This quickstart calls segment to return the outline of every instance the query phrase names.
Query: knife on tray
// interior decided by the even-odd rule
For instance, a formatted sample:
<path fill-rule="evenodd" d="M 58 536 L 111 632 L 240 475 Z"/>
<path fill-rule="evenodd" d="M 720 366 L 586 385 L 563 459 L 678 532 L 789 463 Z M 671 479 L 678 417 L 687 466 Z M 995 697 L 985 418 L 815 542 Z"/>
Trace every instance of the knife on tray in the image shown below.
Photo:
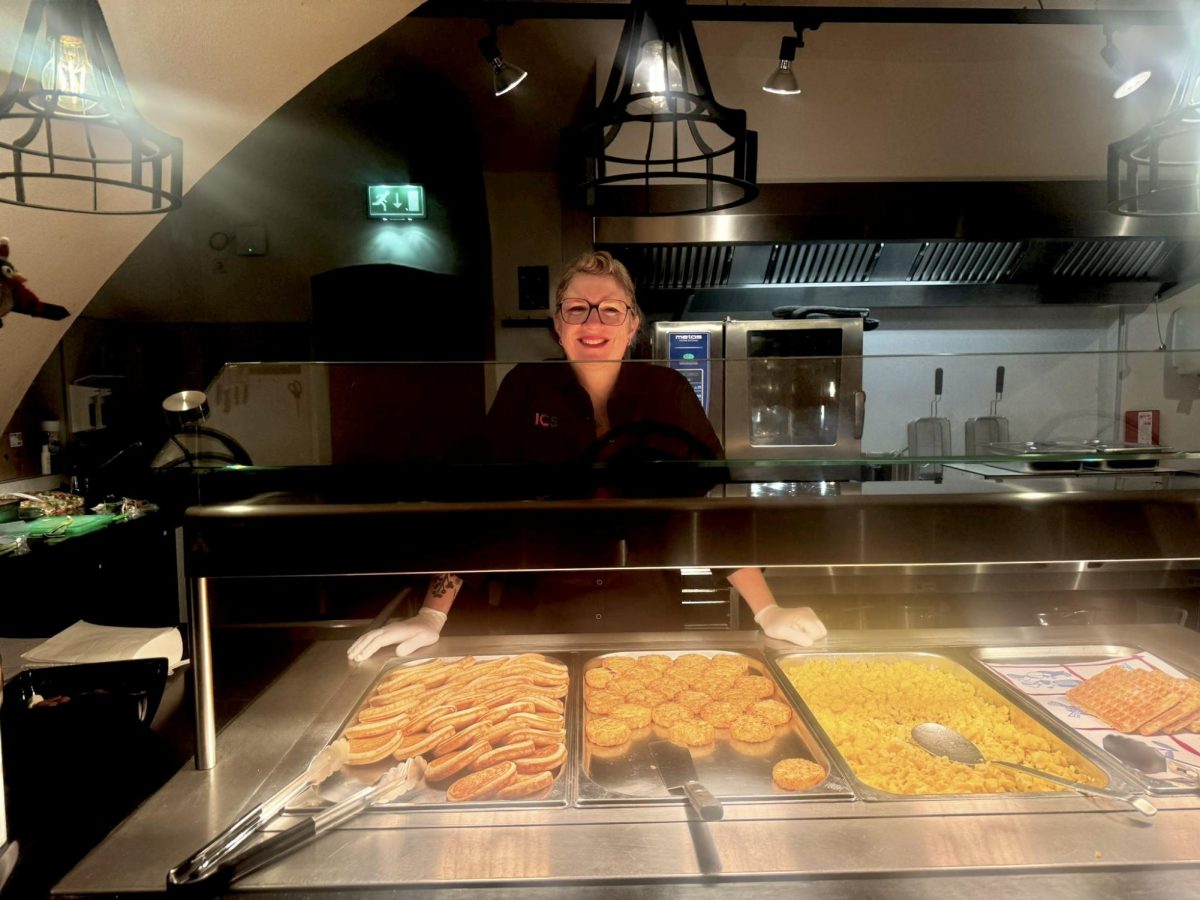
<path fill-rule="evenodd" d="M 649 744 L 652 759 L 662 781 L 669 791 L 682 790 L 693 808 L 704 821 L 713 821 L 723 819 L 723 805 L 698 781 L 690 751 L 685 747 L 666 741 L 654 741 Z"/>

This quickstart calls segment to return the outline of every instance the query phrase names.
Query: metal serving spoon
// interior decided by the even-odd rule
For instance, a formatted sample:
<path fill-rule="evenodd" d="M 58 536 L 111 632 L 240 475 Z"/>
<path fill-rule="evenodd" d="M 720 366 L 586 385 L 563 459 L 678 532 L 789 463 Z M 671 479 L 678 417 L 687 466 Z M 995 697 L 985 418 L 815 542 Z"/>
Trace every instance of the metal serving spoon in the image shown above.
<path fill-rule="evenodd" d="M 1086 796 L 1095 796 L 1127 802 L 1144 815 L 1153 816 L 1158 810 L 1146 798 L 1138 795 L 1089 786 L 1027 766 L 1003 761 L 986 759 L 975 744 L 958 732 L 946 726 L 935 723 L 924 723 L 913 727 L 911 734 L 915 743 L 933 755 L 947 758 L 953 761 L 969 765 L 992 764 L 1034 776 L 1070 789 Z"/>
<path fill-rule="evenodd" d="M 1124 763 L 1146 774 L 1160 774 L 1165 772 L 1175 777 L 1200 783 L 1200 768 L 1166 756 L 1157 747 L 1120 734 L 1108 734 L 1103 738 L 1102 747 Z"/>

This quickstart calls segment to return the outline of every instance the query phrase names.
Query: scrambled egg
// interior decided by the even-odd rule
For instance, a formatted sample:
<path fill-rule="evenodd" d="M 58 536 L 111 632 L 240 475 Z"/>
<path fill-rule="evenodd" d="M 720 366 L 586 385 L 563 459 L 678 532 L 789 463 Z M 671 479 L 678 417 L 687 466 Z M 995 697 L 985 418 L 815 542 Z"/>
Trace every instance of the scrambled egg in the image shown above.
<path fill-rule="evenodd" d="M 948 725 L 975 743 L 986 758 L 1028 765 L 1089 785 L 1097 782 L 1072 763 L 1077 756 L 1043 730 L 1013 720 L 1008 706 L 998 705 L 981 695 L 972 684 L 949 673 L 909 661 L 889 661 L 816 659 L 784 666 L 787 675 L 860 780 L 877 789 L 898 794 L 1037 792 L 1064 790 L 1051 783 L 998 766 L 970 766 L 933 756 L 911 741 L 911 728 L 925 721 Z"/>

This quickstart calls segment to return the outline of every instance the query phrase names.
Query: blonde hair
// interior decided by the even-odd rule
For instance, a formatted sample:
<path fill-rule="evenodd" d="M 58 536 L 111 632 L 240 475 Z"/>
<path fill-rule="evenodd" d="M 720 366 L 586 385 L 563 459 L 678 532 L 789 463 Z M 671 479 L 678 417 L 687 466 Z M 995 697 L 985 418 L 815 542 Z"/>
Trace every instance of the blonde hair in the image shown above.
<path fill-rule="evenodd" d="M 556 307 L 563 302 L 568 285 L 576 275 L 608 276 L 613 278 L 627 296 L 634 315 L 641 319 L 642 313 L 636 298 L 634 282 L 627 268 L 606 251 L 589 251 L 580 256 L 569 265 L 563 273 L 558 283 L 555 294 Z"/>

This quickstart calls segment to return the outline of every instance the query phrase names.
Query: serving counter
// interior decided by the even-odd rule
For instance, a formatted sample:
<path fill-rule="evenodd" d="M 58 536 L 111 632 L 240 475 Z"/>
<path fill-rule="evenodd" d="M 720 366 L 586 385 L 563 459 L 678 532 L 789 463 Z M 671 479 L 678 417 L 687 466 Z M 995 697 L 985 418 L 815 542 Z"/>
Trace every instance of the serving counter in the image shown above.
<path fill-rule="evenodd" d="M 810 800 L 796 797 L 756 802 L 727 802 L 724 820 L 705 825 L 710 842 L 702 853 L 691 838 L 698 825 L 682 804 L 583 806 L 569 792 L 566 804 L 555 808 L 466 810 L 447 808 L 369 813 L 235 884 L 230 894 L 308 896 L 329 890 L 348 897 L 391 888 L 400 896 L 458 896 L 468 887 L 486 896 L 615 896 L 652 889 L 656 896 L 707 896 L 718 885 L 722 896 L 943 896 L 992 895 L 1181 897 L 1194 893 L 1200 874 L 1200 794 L 1154 797 L 1159 814 L 1147 819 L 1120 802 L 1069 795 L 894 800 L 890 802 Z M 252 805 L 289 781 L 333 737 L 391 655 L 380 653 L 360 666 L 346 662 L 347 641 L 318 641 L 220 735 L 220 762 L 210 770 L 183 769 L 57 886 L 56 897 L 128 896 L 163 891 L 167 872 Z M 752 633 L 664 634 L 447 638 L 428 650 L 442 656 L 520 652 L 738 650 L 757 656 L 789 647 Z M 935 649 L 1046 642 L 1048 630 L 1035 628 L 833 632 L 822 647 L 828 650 Z M 1193 672 L 1200 671 L 1200 635 L 1177 625 L 1054 628 L 1054 643 L 1137 645 Z M 276 831 L 295 822 L 286 814 L 269 827 Z"/>
<path fill-rule="evenodd" d="M 358 667 L 346 661 L 347 640 L 317 640 L 242 714 L 216 735 L 209 622 L 224 581 L 394 573 L 463 573 L 765 567 L 773 584 L 795 584 L 785 602 L 796 603 L 814 586 L 834 595 L 882 579 L 891 595 L 928 594 L 931 587 L 1001 599 L 1019 582 L 1024 589 L 1193 598 L 1200 579 L 1200 498 L 1190 490 L 1054 492 L 1022 483 L 935 484 L 839 484 L 833 492 L 769 496 L 724 496 L 363 503 L 277 495 L 189 509 L 184 537 L 197 711 L 197 768 L 183 770 L 75 868 L 55 889 L 60 898 L 162 892 L 168 870 L 298 774 L 341 728 L 391 656 L 384 651 Z M 582 804 L 571 768 L 563 802 L 558 806 L 394 809 L 366 813 L 287 857 L 236 882 L 231 893 L 281 892 L 292 896 L 379 891 L 454 896 L 471 887 L 488 896 L 610 896 L 626 891 L 690 897 L 718 886 L 724 896 L 908 896 L 1000 894 L 1181 896 L 1200 883 L 1200 793 L 1154 796 L 1157 815 L 1146 819 L 1121 802 L 1059 794 L 870 800 L 861 797 L 734 799 L 722 819 L 701 829 L 682 803 Z M 1177 625 L 1096 625 L 1085 627 L 992 627 L 833 631 L 819 651 L 922 650 L 1054 643 L 1140 647 L 1191 673 L 1200 672 L 1200 635 Z M 764 661 L 788 647 L 748 630 L 650 634 L 447 637 L 424 652 L 441 656 L 542 652 L 581 655 L 620 651 L 740 650 Z M 579 723 L 569 725 L 572 766 L 579 765 Z M 297 819 L 286 814 L 268 827 L 279 831 Z"/>

